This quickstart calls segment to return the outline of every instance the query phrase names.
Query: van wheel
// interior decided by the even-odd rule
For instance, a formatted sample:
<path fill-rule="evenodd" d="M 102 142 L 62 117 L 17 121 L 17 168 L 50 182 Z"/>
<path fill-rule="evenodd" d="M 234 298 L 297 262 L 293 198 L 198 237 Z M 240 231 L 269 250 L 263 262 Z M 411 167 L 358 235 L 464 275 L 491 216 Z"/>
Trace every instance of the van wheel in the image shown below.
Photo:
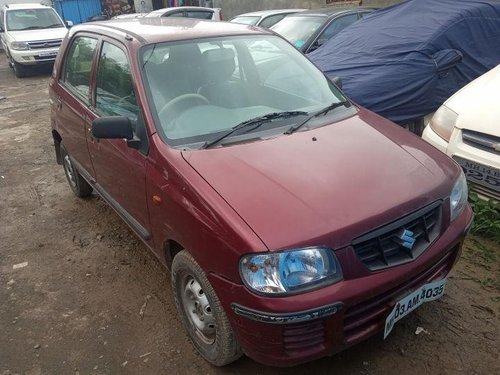
<path fill-rule="evenodd" d="M 216 366 L 222 366 L 230 363 L 238 359 L 242 353 L 234 333 L 223 308 L 215 292 L 202 269 L 187 251 L 183 250 L 175 256 L 172 265 L 172 283 L 176 306 L 181 318 L 182 323 L 195 347 L 206 360 Z"/>
<path fill-rule="evenodd" d="M 80 174 L 73 164 L 70 156 L 65 148 L 61 142 L 60 149 L 61 157 L 64 170 L 67 180 L 71 188 L 76 196 L 82 198 L 89 197 L 93 190 L 91 186 Z"/>
<path fill-rule="evenodd" d="M 17 78 L 22 78 L 26 77 L 27 73 L 27 69 L 25 66 L 14 61 L 12 61 L 11 64 L 15 74 Z"/>

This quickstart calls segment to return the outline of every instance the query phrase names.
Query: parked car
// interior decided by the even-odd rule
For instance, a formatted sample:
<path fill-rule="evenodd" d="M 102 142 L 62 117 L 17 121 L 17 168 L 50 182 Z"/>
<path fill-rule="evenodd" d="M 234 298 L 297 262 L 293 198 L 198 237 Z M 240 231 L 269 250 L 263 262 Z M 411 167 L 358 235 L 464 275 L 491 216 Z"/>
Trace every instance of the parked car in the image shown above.
<path fill-rule="evenodd" d="M 176 17 L 195 18 L 199 19 L 221 21 L 222 19 L 222 13 L 220 8 L 211 8 L 192 6 L 183 6 L 177 7 L 165 8 L 153 11 L 144 16 L 149 18 L 166 17 Z"/>
<path fill-rule="evenodd" d="M 497 67 L 470 83 L 450 98 L 439 108 L 425 129 L 422 138 L 451 157 L 461 165 L 472 190 L 483 197 L 495 199 L 500 202 L 500 126 L 498 122 L 500 115 L 500 109 L 498 105 L 498 92 L 500 92 L 500 64 Z"/>
<path fill-rule="evenodd" d="M 307 9 L 276 9 L 272 10 L 268 10 L 252 12 L 239 15 L 230 20 L 230 22 L 240 23 L 244 24 L 269 28 L 274 25 L 278 22 L 282 20 L 285 16 L 296 13 L 305 11 Z"/>
<path fill-rule="evenodd" d="M 233 362 L 243 353 L 260 362 L 276 366 L 289 366 L 333 354 L 383 330 L 386 337 L 396 322 L 425 302 L 441 297 L 448 273 L 460 255 L 461 245 L 472 221 L 465 177 L 458 165 L 432 146 L 398 126 L 350 102 L 302 53 L 269 30 L 244 25 L 185 19 L 142 18 L 84 24 L 73 27 L 65 39 L 50 80 L 51 122 L 57 160 L 62 165 L 71 188 L 78 197 L 87 197 L 94 191 L 107 201 L 171 272 L 173 292 L 179 316 L 195 347 L 206 360 L 218 366 Z"/>
<path fill-rule="evenodd" d="M 67 26 L 53 8 L 38 4 L 7 4 L 0 9 L 0 39 L 2 47 L 6 54 L 9 64 L 18 78 L 24 77 L 32 67 L 54 63 L 60 45 L 67 32 L 67 27 L 73 24 L 68 20 Z"/>
<path fill-rule="evenodd" d="M 353 8 L 329 7 L 331 8 L 315 9 L 290 15 L 286 17 L 271 28 L 271 29 L 285 38 L 302 52 L 307 54 L 317 49 L 345 28 L 375 10 L 374 8 L 361 7 Z"/>
<path fill-rule="evenodd" d="M 500 48 L 498 48 L 500 37 L 500 2 L 481 0 L 417 0 L 410 0 L 378 11 L 345 30 L 319 50 L 308 56 L 328 77 L 341 77 L 344 91 L 358 103 L 391 120 L 410 127 L 413 131 L 420 134 L 424 126 L 423 117 L 437 110 L 444 101 L 469 82 L 483 74 L 500 63 Z"/>

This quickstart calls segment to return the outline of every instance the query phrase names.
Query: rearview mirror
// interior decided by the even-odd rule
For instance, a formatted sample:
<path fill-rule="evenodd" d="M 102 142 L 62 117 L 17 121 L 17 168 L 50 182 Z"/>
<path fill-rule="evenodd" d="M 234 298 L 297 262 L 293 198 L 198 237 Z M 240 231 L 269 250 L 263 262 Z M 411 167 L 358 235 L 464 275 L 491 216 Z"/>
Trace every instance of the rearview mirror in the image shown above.
<path fill-rule="evenodd" d="M 95 138 L 102 139 L 126 139 L 129 147 L 136 149 L 140 147 L 140 140 L 134 133 L 132 124 L 129 118 L 122 116 L 109 116 L 95 119 L 92 124 L 92 134 Z"/>

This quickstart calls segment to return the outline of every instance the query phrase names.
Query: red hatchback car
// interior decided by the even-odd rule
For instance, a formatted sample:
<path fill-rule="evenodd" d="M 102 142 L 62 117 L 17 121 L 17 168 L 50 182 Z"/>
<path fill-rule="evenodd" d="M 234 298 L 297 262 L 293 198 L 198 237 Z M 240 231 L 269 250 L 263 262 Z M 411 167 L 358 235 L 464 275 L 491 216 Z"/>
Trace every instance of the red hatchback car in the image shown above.
<path fill-rule="evenodd" d="M 313 64 L 285 40 L 263 29 L 234 24 L 185 19 L 142 19 L 83 24 L 72 28 L 61 47 L 50 82 L 51 118 L 57 161 L 63 165 L 69 184 L 78 197 L 87 197 L 94 191 L 104 198 L 170 270 L 179 316 L 193 343 L 204 358 L 217 366 L 233 362 L 243 353 L 264 364 L 288 366 L 330 355 L 382 331 L 387 337 L 395 322 L 425 302 L 442 296 L 447 275 L 460 255 L 462 242 L 473 220 L 463 173 L 456 163 L 412 134 L 349 101 Z"/>

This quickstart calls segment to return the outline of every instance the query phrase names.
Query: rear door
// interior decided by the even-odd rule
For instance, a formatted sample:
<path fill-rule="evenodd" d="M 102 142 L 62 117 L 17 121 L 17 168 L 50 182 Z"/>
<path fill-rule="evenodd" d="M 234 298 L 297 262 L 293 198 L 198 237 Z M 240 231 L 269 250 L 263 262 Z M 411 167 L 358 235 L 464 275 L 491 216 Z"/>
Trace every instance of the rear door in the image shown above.
<path fill-rule="evenodd" d="M 140 150 L 129 148 L 125 139 L 96 139 L 88 132 L 88 145 L 97 181 L 96 188 L 99 192 L 137 233 L 147 242 L 150 238 L 150 228 L 146 197 L 146 186 L 145 179 L 146 173 L 147 147 Z M 92 122 L 96 117 L 111 116 L 124 116 L 129 118 L 134 125 L 137 134 L 141 134 L 141 139 L 147 140 L 147 134 L 141 112 L 137 103 L 134 85 L 129 62 L 125 48 L 119 43 L 111 39 L 103 38 L 97 61 L 93 105 L 90 109 L 86 121 L 87 126 L 90 130 Z"/>

